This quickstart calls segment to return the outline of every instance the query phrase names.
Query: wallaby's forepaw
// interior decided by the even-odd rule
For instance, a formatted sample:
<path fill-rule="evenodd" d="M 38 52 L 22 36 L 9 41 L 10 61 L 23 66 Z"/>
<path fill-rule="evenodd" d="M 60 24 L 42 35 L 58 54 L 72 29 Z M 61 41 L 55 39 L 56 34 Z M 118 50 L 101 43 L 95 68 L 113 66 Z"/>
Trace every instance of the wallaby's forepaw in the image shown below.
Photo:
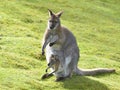
<path fill-rule="evenodd" d="M 49 44 L 50 47 L 54 45 L 56 43 L 54 42 Z"/>

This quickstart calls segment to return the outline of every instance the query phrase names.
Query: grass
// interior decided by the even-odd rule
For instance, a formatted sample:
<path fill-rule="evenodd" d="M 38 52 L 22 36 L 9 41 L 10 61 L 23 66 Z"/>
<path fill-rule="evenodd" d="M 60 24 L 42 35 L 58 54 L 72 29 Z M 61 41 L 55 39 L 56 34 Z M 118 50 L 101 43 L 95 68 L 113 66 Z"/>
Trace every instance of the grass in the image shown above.
<path fill-rule="evenodd" d="M 13 0 L 0 0 L 0 90 L 120 90 L 119 82 L 120 84 L 120 51 L 119 47 L 120 43 L 120 10 L 120 0 L 76 0 L 78 1 L 70 0 Z M 80 68 L 95 68 L 99 67 L 112 68 L 116 68 L 116 73 L 110 74 L 105 74 L 93 76 L 79 76 L 73 75 L 72 78 L 62 82 L 54 82 L 55 77 L 50 78 L 45 80 L 41 80 L 41 76 L 45 73 L 46 63 L 45 57 L 41 55 L 41 42 L 43 35 L 45 29 L 47 25 L 48 13 L 47 8 L 49 8 L 56 12 L 63 10 L 64 14 L 62 15 L 61 20 L 62 24 L 66 26 L 73 32 L 77 39 L 78 45 L 81 50 L 81 58 L 78 64 Z"/>

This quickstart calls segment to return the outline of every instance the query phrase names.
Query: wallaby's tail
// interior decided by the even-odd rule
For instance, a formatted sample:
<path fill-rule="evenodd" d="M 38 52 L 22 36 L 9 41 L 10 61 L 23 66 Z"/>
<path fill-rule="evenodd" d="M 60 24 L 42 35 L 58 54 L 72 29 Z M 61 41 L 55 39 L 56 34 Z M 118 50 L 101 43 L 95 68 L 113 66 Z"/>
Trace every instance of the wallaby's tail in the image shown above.
<path fill-rule="evenodd" d="M 102 68 L 90 69 L 78 69 L 78 67 L 75 71 L 76 74 L 84 76 L 90 76 L 91 75 L 92 76 L 93 75 L 105 73 L 110 73 L 115 72 L 115 69 Z"/>

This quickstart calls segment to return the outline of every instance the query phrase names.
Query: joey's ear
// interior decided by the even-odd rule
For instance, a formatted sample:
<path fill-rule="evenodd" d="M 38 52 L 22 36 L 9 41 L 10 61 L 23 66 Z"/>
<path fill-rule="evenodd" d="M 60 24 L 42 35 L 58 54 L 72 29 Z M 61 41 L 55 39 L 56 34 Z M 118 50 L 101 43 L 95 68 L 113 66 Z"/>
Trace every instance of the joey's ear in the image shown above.
<path fill-rule="evenodd" d="M 53 16 L 54 15 L 52 11 L 49 9 L 48 8 L 49 14 L 49 16 Z"/>
<path fill-rule="evenodd" d="M 60 18 L 63 12 L 64 11 L 60 11 L 60 12 L 55 15 Z"/>

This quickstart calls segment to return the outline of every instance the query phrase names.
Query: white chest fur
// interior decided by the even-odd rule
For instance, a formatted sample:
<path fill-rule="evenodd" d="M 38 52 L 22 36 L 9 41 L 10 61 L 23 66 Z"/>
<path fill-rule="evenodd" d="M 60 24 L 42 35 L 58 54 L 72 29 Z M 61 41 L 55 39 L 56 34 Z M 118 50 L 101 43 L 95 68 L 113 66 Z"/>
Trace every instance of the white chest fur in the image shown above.
<path fill-rule="evenodd" d="M 50 38 L 50 43 L 54 42 L 58 39 L 58 35 L 51 35 Z"/>
<path fill-rule="evenodd" d="M 48 51 L 51 50 L 49 51 L 60 50 L 61 49 L 61 45 L 57 43 L 56 42 L 53 46 L 49 46 L 49 44 L 48 45 L 47 44 L 46 51 Z M 49 43 L 51 43 L 52 43 L 58 40 L 59 39 L 58 35 L 52 35 L 51 34 Z"/>

